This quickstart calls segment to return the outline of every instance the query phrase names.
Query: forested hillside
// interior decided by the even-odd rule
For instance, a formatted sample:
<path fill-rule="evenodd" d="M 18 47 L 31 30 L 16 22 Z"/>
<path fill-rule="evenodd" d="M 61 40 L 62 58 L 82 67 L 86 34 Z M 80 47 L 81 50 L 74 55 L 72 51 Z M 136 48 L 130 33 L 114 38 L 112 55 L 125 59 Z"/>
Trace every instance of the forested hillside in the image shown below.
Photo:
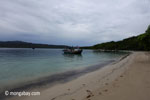
<path fill-rule="evenodd" d="M 61 45 L 55 45 L 41 44 L 32 43 L 20 41 L 0 41 L 0 48 L 65 48 L 69 46 Z"/>
<path fill-rule="evenodd" d="M 140 50 L 149 51 L 150 49 L 150 25 L 149 25 L 146 31 L 144 31 L 146 32 L 140 35 L 136 36 L 134 36 L 120 41 L 114 42 L 114 41 L 98 44 L 97 44 L 89 48 L 95 49 L 99 49 L 110 50 Z"/>

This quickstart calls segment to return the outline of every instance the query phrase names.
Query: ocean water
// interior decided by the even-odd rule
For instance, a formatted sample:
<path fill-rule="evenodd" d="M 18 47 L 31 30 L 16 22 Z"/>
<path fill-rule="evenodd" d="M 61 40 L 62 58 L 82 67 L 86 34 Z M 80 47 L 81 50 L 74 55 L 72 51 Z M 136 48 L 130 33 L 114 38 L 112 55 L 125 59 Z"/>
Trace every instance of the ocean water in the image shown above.
<path fill-rule="evenodd" d="M 82 69 L 87 67 L 92 66 L 99 64 L 100 64 L 114 60 L 116 60 L 120 57 L 124 55 L 124 53 L 102 53 L 94 52 L 91 50 L 83 50 L 83 51 L 82 55 L 73 55 L 63 54 L 62 49 L 37 49 L 33 50 L 29 48 L 23 48 L 19 49 L 13 48 L 1 48 L 0 51 L 0 91 L 11 88 L 14 86 L 19 86 L 20 84 L 24 84 L 30 82 L 31 82 L 37 79 L 42 78 L 56 74 L 57 76 L 57 73 L 65 72 L 73 70 Z"/>

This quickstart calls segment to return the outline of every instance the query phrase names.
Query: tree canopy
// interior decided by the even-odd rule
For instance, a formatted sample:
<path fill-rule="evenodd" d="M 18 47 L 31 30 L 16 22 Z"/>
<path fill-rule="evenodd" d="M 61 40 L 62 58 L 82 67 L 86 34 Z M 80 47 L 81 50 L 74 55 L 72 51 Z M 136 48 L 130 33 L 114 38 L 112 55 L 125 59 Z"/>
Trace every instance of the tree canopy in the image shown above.
<path fill-rule="evenodd" d="M 137 50 L 150 51 L 150 25 L 149 25 L 146 31 L 144 31 L 146 32 L 140 35 L 136 36 L 135 36 L 128 38 L 125 39 L 120 41 L 115 42 L 115 41 L 108 42 L 94 45 L 95 46 L 89 47 L 93 49 L 98 49 L 113 50 Z"/>

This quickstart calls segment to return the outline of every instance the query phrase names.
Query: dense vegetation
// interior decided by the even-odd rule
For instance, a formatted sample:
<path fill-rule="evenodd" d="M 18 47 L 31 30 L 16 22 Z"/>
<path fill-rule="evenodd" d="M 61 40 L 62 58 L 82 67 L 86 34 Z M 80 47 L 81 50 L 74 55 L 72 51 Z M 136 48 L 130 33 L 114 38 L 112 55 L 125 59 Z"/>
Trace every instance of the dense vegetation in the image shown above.
<path fill-rule="evenodd" d="M 145 32 L 146 33 L 144 33 L 140 35 L 131 37 L 120 41 L 115 42 L 115 41 L 108 42 L 94 45 L 95 46 L 83 47 L 81 48 L 86 49 L 96 49 L 111 50 L 137 50 L 150 51 L 150 24 L 149 26 Z M 36 44 L 27 42 L 17 41 L 5 41 L 7 42 L 0 41 L 0 47 L 3 48 L 66 48 L 70 46 L 60 45 L 56 45 L 40 44 Z"/>
<path fill-rule="evenodd" d="M 7 41 L 3 42 L 5 41 L 0 41 L 0 47 L 3 48 L 65 48 L 69 46 L 61 45 L 54 45 L 42 44 L 38 44 L 26 42 L 18 41 Z"/>
<path fill-rule="evenodd" d="M 115 41 L 108 42 L 94 45 L 95 46 L 89 47 L 87 48 L 97 49 L 112 50 L 139 50 L 150 51 L 150 24 L 149 26 L 145 32 L 146 33 L 140 34 L 142 35 L 135 36 L 119 41 L 115 42 Z"/>

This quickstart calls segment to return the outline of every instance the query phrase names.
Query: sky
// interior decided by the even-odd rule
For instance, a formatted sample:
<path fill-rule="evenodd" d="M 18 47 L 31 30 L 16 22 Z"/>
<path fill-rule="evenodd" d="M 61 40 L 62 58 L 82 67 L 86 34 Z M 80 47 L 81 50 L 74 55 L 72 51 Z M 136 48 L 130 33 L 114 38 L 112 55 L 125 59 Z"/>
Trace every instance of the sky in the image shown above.
<path fill-rule="evenodd" d="M 56 44 L 80 46 L 88 46 L 93 45 L 99 43 L 111 41 L 117 41 L 131 36 L 135 36 L 144 33 L 150 23 L 150 0 L 0 0 L 0 41 L 10 41 L 17 40 L 30 42 L 37 43 Z"/>

